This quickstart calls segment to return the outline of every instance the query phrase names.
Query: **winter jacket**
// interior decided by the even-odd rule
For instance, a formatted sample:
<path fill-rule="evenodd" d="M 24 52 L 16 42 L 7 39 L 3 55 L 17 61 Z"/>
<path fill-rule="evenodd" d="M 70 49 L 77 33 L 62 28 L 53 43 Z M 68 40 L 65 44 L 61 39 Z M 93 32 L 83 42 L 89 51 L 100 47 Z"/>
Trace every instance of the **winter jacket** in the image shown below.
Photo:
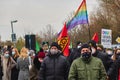
<path fill-rule="evenodd" d="M 81 53 L 80 55 L 80 52 L 78 48 L 74 48 L 70 50 L 70 54 L 68 58 L 68 59 L 70 63 L 71 66 L 72 63 L 74 59 L 75 61 L 75 59 L 80 57 Z"/>
<path fill-rule="evenodd" d="M 18 80 L 18 76 L 19 70 L 15 67 L 17 66 L 14 66 L 11 71 L 11 80 Z M 18 57 L 14 58 L 13 58 L 16 63 L 17 61 L 17 59 Z"/>
<path fill-rule="evenodd" d="M 3 68 L 3 74 L 4 74 L 2 78 L 2 80 L 11 80 L 11 71 L 14 66 L 16 66 L 16 62 L 14 61 L 12 57 L 6 58 L 3 56 L 2 62 Z"/>
<path fill-rule="evenodd" d="M 120 56 L 118 59 L 114 61 L 114 65 L 112 67 L 112 74 L 110 76 L 110 80 L 118 80 L 118 77 L 120 73 L 119 74 L 120 66 Z"/>
<path fill-rule="evenodd" d="M 95 54 L 94 56 L 93 54 L 93 56 L 98 58 L 102 60 L 104 66 L 108 76 L 109 76 L 109 79 L 111 77 L 113 69 L 112 66 L 113 65 L 113 61 L 107 54 L 107 53 L 98 52 L 98 50 Z"/>
<path fill-rule="evenodd" d="M 67 80 L 69 69 L 69 64 L 66 58 L 67 57 L 65 57 L 59 53 L 55 55 L 50 55 L 50 54 L 44 58 L 43 62 L 42 62 L 39 74 L 39 79 L 37 80 Z"/>
<path fill-rule="evenodd" d="M 33 61 L 34 67 L 39 71 L 41 64 L 39 60 L 38 61 L 38 56 L 35 56 L 34 60 Z"/>
<path fill-rule="evenodd" d="M 89 62 L 87 63 L 84 61 L 83 61 L 81 57 L 77 59 L 73 61 L 73 62 L 70 69 L 69 73 L 68 80 L 106 80 L 107 76 L 106 77 L 106 72 L 102 62 L 100 59 L 93 57 L 91 57 Z"/>

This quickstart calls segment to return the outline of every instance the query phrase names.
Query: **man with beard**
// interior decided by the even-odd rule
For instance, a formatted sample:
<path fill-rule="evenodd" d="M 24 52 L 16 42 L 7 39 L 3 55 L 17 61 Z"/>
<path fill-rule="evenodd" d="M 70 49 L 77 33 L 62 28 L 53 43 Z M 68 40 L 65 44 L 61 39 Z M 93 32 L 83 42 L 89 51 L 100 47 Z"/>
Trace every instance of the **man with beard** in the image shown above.
<path fill-rule="evenodd" d="M 68 80 L 106 80 L 107 76 L 106 77 L 106 72 L 102 62 L 99 58 L 93 57 L 91 54 L 91 47 L 87 44 L 83 44 L 80 49 L 81 57 L 77 58 L 79 59 L 74 60 L 71 66 L 69 73 Z"/>
<path fill-rule="evenodd" d="M 75 59 L 80 57 L 81 54 L 80 54 L 79 50 L 82 44 L 82 42 L 80 41 L 78 41 L 75 48 L 70 49 L 70 54 L 68 58 L 68 62 L 69 60 L 71 66 L 72 63 L 74 59 L 75 61 Z"/>

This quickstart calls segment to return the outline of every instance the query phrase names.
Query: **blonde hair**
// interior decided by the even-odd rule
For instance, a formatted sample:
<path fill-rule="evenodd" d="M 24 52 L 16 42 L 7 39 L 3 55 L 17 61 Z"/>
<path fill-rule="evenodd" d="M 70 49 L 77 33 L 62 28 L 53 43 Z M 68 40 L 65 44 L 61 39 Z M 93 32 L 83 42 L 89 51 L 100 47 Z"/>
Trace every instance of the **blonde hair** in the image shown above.
<path fill-rule="evenodd" d="M 23 47 L 20 52 L 20 57 L 24 58 L 28 57 L 28 49 L 24 47 Z"/>
<path fill-rule="evenodd" d="M 15 48 L 11 49 L 15 52 L 14 58 L 19 57 L 19 53 L 17 48 Z"/>

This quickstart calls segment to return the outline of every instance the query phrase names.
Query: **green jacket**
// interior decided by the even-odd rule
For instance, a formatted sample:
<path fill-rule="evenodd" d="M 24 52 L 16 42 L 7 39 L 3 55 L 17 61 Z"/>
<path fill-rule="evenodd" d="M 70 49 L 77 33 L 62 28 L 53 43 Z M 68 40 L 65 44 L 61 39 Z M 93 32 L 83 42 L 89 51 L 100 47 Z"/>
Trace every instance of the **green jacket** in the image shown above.
<path fill-rule="evenodd" d="M 73 61 L 73 62 L 70 69 L 69 73 L 68 80 L 106 80 L 107 79 L 107 75 L 105 69 L 101 60 L 97 58 L 93 57 L 91 57 L 89 62 L 87 62 L 83 61 L 81 57 L 77 59 Z"/>

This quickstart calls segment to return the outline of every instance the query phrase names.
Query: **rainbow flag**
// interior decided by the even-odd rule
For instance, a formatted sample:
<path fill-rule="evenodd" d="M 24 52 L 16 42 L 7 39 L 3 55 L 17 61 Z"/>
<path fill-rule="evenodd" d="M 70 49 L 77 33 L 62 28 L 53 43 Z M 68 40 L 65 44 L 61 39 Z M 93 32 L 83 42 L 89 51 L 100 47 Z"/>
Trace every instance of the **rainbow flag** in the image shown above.
<path fill-rule="evenodd" d="M 86 5 L 86 0 L 83 0 L 81 4 L 75 14 L 73 18 L 69 21 L 68 20 L 67 26 L 68 31 L 69 30 L 80 24 L 87 24 L 88 22 L 88 17 Z"/>

